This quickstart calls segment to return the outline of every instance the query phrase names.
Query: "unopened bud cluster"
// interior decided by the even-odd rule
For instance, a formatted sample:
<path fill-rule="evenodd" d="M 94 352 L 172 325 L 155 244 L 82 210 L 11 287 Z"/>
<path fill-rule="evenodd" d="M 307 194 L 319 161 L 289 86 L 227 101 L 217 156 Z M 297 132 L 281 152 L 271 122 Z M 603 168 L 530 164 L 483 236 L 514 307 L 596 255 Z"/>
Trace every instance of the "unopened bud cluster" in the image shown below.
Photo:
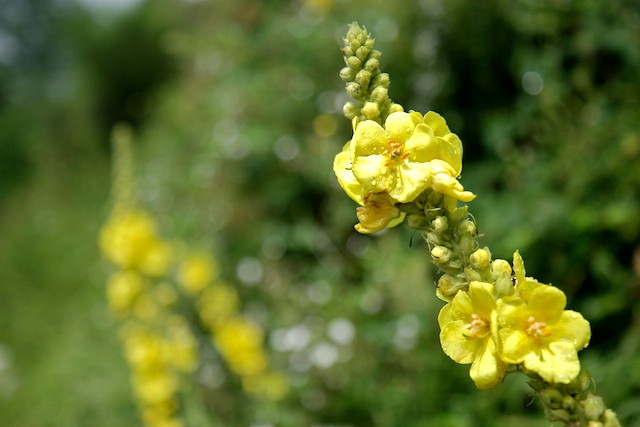
<path fill-rule="evenodd" d="M 354 101 L 346 103 L 343 110 L 344 115 L 349 119 L 353 119 L 357 117 L 361 120 L 373 120 L 382 124 L 388 115 L 396 111 L 402 111 L 402 107 L 392 102 L 388 95 L 388 88 L 390 84 L 389 75 L 379 70 L 381 53 L 373 48 L 374 40 L 364 27 L 360 28 L 357 23 L 351 23 L 346 37 L 342 39 L 345 45 L 342 49 L 346 66 L 340 72 L 340 77 L 346 84 L 345 88 L 347 93 Z"/>
<path fill-rule="evenodd" d="M 563 386 L 556 385 L 552 386 L 541 380 L 533 380 L 529 383 L 540 399 L 549 420 L 560 422 L 568 426 L 609 427 L 620 427 L 620 423 L 612 410 L 607 408 L 602 398 L 591 393 L 589 389 L 592 384 L 593 380 L 587 371 L 583 370 L 580 375 L 568 384 Z"/>

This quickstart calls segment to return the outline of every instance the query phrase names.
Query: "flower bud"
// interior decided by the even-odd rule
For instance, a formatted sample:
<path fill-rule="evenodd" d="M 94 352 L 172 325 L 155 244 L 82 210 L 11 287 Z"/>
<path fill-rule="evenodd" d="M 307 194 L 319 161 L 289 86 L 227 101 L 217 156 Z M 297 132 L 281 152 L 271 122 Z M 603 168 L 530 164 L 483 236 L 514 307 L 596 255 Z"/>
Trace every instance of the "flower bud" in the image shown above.
<path fill-rule="evenodd" d="M 362 61 L 358 58 L 355 56 L 349 56 L 346 61 L 348 66 L 353 69 L 358 70 L 360 69 L 362 65 Z"/>
<path fill-rule="evenodd" d="M 382 54 L 380 51 L 374 49 L 370 51 L 369 56 L 370 60 L 372 58 L 378 60 L 381 58 Z"/>
<path fill-rule="evenodd" d="M 545 407 L 552 409 L 556 409 L 561 408 L 563 403 L 564 397 L 562 393 L 556 389 L 551 387 L 546 387 L 539 392 L 539 396 L 543 403 Z"/>
<path fill-rule="evenodd" d="M 578 405 L 576 401 L 572 396 L 566 395 L 563 399 L 562 403 L 562 407 L 571 413 L 574 413 Z"/>
<path fill-rule="evenodd" d="M 450 249 L 449 249 L 444 246 L 436 246 L 431 250 L 431 254 L 433 258 L 433 262 L 437 264 L 442 264 L 447 263 L 450 259 L 452 254 Z"/>
<path fill-rule="evenodd" d="M 352 119 L 360 114 L 361 110 L 361 108 L 357 103 L 351 102 L 346 102 L 343 108 L 343 113 L 348 119 Z"/>
<path fill-rule="evenodd" d="M 390 79 L 388 74 L 386 73 L 381 73 L 379 74 L 373 78 L 372 84 L 377 87 L 378 86 L 382 86 L 388 88 L 390 84 Z"/>
<path fill-rule="evenodd" d="M 395 103 L 391 103 L 388 109 L 388 114 L 391 114 L 395 112 L 402 112 L 404 111 L 403 107 L 399 104 Z"/>
<path fill-rule="evenodd" d="M 369 52 L 369 49 L 364 46 L 360 46 L 356 51 L 356 54 L 355 54 L 357 58 L 364 62 Z"/>
<path fill-rule="evenodd" d="M 356 75 L 355 77 L 355 81 L 359 84 L 365 89 L 369 87 L 369 84 L 371 80 L 371 73 L 368 71 L 364 70 L 360 70 Z"/>
<path fill-rule="evenodd" d="M 388 99 L 388 89 L 384 87 L 380 86 L 376 86 L 373 90 L 371 94 L 371 99 L 375 102 L 379 104 L 383 103 L 384 102 Z"/>
<path fill-rule="evenodd" d="M 495 275 L 499 275 L 503 272 L 505 272 L 509 275 L 511 275 L 512 270 L 510 265 L 506 260 L 500 259 L 495 259 L 491 264 L 491 270 Z"/>
<path fill-rule="evenodd" d="M 458 291 L 468 289 L 468 283 L 464 280 L 449 274 L 443 274 L 438 281 L 438 289 L 442 292 L 443 296 L 449 298 L 453 298 Z"/>
<path fill-rule="evenodd" d="M 464 272 L 469 282 L 478 281 L 478 282 L 482 281 L 482 277 L 478 272 L 474 270 L 469 268 L 464 268 Z"/>
<path fill-rule="evenodd" d="M 621 427 L 621 425 L 617 418 L 616 413 L 609 409 L 607 409 L 604 414 L 603 417 L 603 423 L 604 427 Z"/>
<path fill-rule="evenodd" d="M 366 102 L 362 109 L 362 113 L 365 117 L 365 118 L 369 120 L 373 120 L 377 119 L 380 115 L 380 111 L 378 106 L 379 105 L 374 102 Z"/>
<path fill-rule="evenodd" d="M 421 214 L 412 214 L 407 217 L 407 223 L 409 227 L 413 229 L 418 230 L 425 228 L 427 225 L 427 219 Z"/>
<path fill-rule="evenodd" d="M 433 232 L 428 232 L 424 233 L 424 235 L 426 242 L 430 245 L 442 245 L 444 241 L 441 235 L 437 233 Z"/>
<path fill-rule="evenodd" d="M 362 94 L 362 88 L 358 83 L 354 82 L 349 82 L 346 86 L 346 91 L 348 95 L 355 99 L 357 99 L 361 98 Z"/>
<path fill-rule="evenodd" d="M 603 401 L 601 397 L 589 393 L 586 399 L 581 402 L 584 409 L 585 413 L 589 420 L 598 420 L 602 417 L 604 413 L 606 408 Z"/>
<path fill-rule="evenodd" d="M 489 264 L 491 259 L 491 255 L 487 247 L 478 249 L 470 255 L 470 263 L 473 268 L 480 270 L 486 268 Z"/>
<path fill-rule="evenodd" d="M 343 81 L 348 82 L 352 81 L 354 80 L 356 75 L 356 71 L 353 69 L 349 67 L 345 67 L 340 70 L 340 77 Z"/>
<path fill-rule="evenodd" d="M 603 427 L 603 424 L 601 422 L 597 421 L 589 421 L 589 424 L 588 422 L 587 427 Z"/>
<path fill-rule="evenodd" d="M 558 421 L 562 422 L 566 424 L 570 423 L 572 420 L 571 414 L 567 411 L 563 409 L 554 409 L 549 411 L 549 413 L 554 421 Z"/>
<path fill-rule="evenodd" d="M 352 56 L 356 53 L 355 52 L 351 46 L 347 45 L 348 46 L 345 46 L 341 49 L 344 56 L 347 57 Z M 343 43 L 346 44 L 350 43 L 349 42 L 347 39 L 343 39 Z"/>
<path fill-rule="evenodd" d="M 474 222 L 469 220 L 465 220 L 460 224 L 458 228 L 459 232 L 469 236 L 475 236 L 477 231 L 476 226 Z"/>
<path fill-rule="evenodd" d="M 368 49 L 372 49 L 374 45 L 375 41 L 374 39 L 368 38 L 364 44 Z"/>
<path fill-rule="evenodd" d="M 467 218 L 468 214 L 468 208 L 465 206 L 456 209 L 451 213 L 449 217 L 451 222 L 455 224 L 460 222 Z"/>
<path fill-rule="evenodd" d="M 432 221 L 431 225 L 434 231 L 439 234 L 442 234 L 449 229 L 449 222 L 447 218 L 443 216 L 438 216 L 437 218 Z"/>
<path fill-rule="evenodd" d="M 369 58 L 364 64 L 364 69 L 370 72 L 374 72 L 373 71 L 378 69 L 379 67 L 379 60 L 374 58 Z"/>

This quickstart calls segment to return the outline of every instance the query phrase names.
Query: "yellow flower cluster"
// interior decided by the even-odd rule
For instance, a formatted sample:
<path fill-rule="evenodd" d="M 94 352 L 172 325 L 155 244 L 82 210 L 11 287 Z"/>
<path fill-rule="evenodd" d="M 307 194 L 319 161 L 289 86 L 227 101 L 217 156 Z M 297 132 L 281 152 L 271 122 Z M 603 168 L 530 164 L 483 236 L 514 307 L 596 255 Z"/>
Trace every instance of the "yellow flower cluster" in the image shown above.
<path fill-rule="evenodd" d="M 355 228 L 362 233 L 372 233 L 387 227 L 392 227 L 403 221 L 404 215 L 396 205 L 413 202 L 419 195 L 429 188 L 445 196 L 444 205 L 451 210 L 455 209 L 457 201 L 469 202 L 475 198 L 474 194 L 464 189 L 457 179 L 462 171 L 462 144 L 458 136 L 450 131 L 444 119 L 432 110 L 424 115 L 417 112 L 405 112 L 397 111 L 390 114 L 382 126 L 373 120 L 353 121 L 353 137 L 335 158 L 333 168 L 339 183 L 346 193 L 361 206 L 358 210 L 359 223 Z"/>
<path fill-rule="evenodd" d="M 283 373 L 270 371 L 268 364 L 268 356 L 263 347 L 264 336 L 260 328 L 240 314 L 240 300 L 235 289 L 218 278 L 218 268 L 213 258 L 205 254 L 194 254 L 184 259 L 178 270 L 178 282 L 182 288 L 196 298 L 201 323 L 211 332 L 213 342 L 231 371 L 239 377 L 246 392 L 273 400 L 280 400 L 288 392 L 288 383 Z"/>
<path fill-rule="evenodd" d="M 145 425 L 151 427 L 179 427 L 185 425 L 179 416 L 178 394 L 181 374 L 193 373 L 200 364 L 197 341 L 184 318 L 172 313 L 170 309 L 178 298 L 176 290 L 166 279 L 173 266 L 173 252 L 169 243 L 159 238 L 153 218 L 141 210 L 121 208 L 115 211 L 102 229 L 99 243 L 104 257 L 117 268 L 107 283 L 107 298 L 112 311 L 122 320 L 120 336 L 123 342 L 126 359 L 130 367 L 132 387 L 140 407 Z"/>
<path fill-rule="evenodd" d="M 566 297 L 560 289 L 525 276 L 524 262 L 516 251 L 514 258 L 513 286 L 506 291 L 499 290 L 491 283 L 476 281 L 470 283 L 467 291 L 459 290 L 450 302 L 442 308 L 438 320 L 441 329 L 440 338 L 443 351 L 456 362 L 471 365 L 470 376 L 479 389 L 492 388 L 500 382 L 511 365 L 522 365 L 526 371 L 536 372 L 545 382 L 568 384 L 580 374 L 580 364 L 577 352 L 587 346 L 591 335 L 590 326 L 580 313 L 566 309 Z M 501 264 L 507 264 L 502 260 L 495 260 Z"/>

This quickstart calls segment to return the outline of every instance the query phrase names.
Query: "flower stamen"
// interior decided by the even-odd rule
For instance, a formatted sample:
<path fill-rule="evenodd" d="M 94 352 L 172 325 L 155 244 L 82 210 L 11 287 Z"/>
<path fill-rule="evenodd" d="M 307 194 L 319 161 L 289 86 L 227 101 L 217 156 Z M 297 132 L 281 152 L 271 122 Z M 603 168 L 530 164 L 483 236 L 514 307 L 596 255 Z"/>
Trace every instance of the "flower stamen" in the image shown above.
<path fill-rule="evenodd" d="M 527 320 L 528 326 L 526 330 L 527 334 L 535 340 L 542 337 L 546 337 L 550 335 L 550 332 L 544 332 L 547 326 L 546 322 L 541 322 L 537 321 L 532 315 Z"/>

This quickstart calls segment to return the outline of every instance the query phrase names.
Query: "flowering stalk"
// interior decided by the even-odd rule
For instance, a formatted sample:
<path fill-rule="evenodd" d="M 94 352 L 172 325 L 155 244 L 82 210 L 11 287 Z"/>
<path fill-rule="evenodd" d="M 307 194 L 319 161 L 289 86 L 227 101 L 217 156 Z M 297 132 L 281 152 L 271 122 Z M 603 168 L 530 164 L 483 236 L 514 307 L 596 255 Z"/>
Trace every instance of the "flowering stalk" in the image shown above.
<path fill-rule="evenodd" d="M 615 413 L 605 407 L 602 399 L 588 390 L 593 381 L 586 371 L 581 372 L 578 352 L 588 345 L 591 335 L 590 324 L 580 313 L 566 309 L 566 296 L 560 289 L 526 276 L 524 261 L 518 252 L 514 252 L 512 264 L 503 259 L 493 259 L 489 249 L 478 245 L 476 225 L 466 206 L 459 207 L 458 202 L 470 202 L 477 196 L 465 190 L 458 180 L 462 170 L 463 143 L 448 127 L 443 117 L 431 111 L 424 115 L 414 111 L 406 112 L 387 98 L 388 76 L 378 71 L 380 53 L 373 49 L 374 39 L 354 22 L 350 27 L 342 49 L 347 65 L 339 74 L 347 82 L 346 91 L 356 101 L 345 104 L 344 115 L 353 122 L 353 137 L 335 158 L 333 168 L 341 187 L 358 205 L 356 230 L 362 233 L 371 233 L 395 226 L 406 220 L 410 227 L 421 232 L 430 252 L 431 260 L 444 273 L 439 277 L 436 295 L 447 303 L 441 310 L 438 318 L 442 350 L 456 362 L 471 365 L 470 376 L 480 390 L 496 387 L 508 373 L 522 372 L 531 379 L 529 384 L 540 399 L 549 420 L 561 422 L 569 426 L 619 426 Z M 379 102 L 374 94 L 384 92 L 384 101 Z"/>
<path fill-rule="evenodd" d="M 185 374 L 193 374 L 200 365 L 198 338 L 186 318 L 177 312 L 177 303 L 180 298 L 189 298 L 198 309 L 200 324 L 210 336 L 212 342 L 231 371 L 240 377 L 243 388 L 248 394 L 276 401 L 286 394 L 288 387 L 284 374 L 269 369 L 268 356 L 263 346 L 263 333 L 259 327 L 247 319 L 239 312 L 240 300 L 234 288 L 221 282 L 214 258 L 205 252 L 179 251 L 180 245 L 173 245 L 159 236 L 155 222 L 151 215 L 137 206 L 134 192 L 133 157 L 131 151 L 131 132 L 127 127 L 117 126 L 113 133 L 114 160 L 113 193 L 114 206 L 108 220 L 101 230 L 99 244 L 103 256 L 115 269 L 107 285 L 107 299 L 112 312 L 118 318 L 125 356 L 131 370 L 132 387 L 141 410 L 143 420 L 146 426 L 180 427 L 184 425 L 178 395 L 188 387 Z"/>

